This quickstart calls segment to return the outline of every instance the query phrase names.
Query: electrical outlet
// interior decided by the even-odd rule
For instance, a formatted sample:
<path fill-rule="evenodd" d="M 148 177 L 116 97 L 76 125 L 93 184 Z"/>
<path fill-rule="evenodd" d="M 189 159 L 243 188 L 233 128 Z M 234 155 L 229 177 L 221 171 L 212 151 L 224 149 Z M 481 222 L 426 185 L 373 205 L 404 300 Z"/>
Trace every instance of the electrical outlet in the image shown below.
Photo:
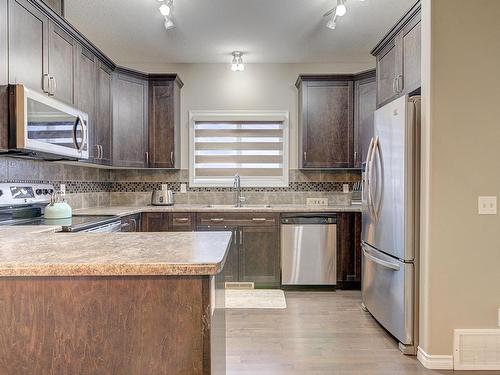
<path fill-rule="evenodd" d="M 184 183 L 180 185 L 180 192 L 182 193 L 186 193 L 187 191 L 187 185 Z"/>
<path fill-rule="evenodd" d="M 62 195 L 65 195 L 66 191 L 65 184 L 60 184 L 60 191 Z"/>
<path fill-rule="evenodd" d="M 497 197 L 495 196 L 479 196 L 478 201 L 478 209 L 479 215 L 496 215 L 497 213 Z"/>
<path fill-rule="evenodd" d="M 163 191 L 167 191 L 168 189 L 168 184 L 161 184 L 161 190 Z"/>
<path fill-rule="evenodd" d="M 306 199 L 306 203 L 309 207 L 309 205 L 316 206 L 327 206 L 328 204 L 328 198 L 308 198 Z"/>

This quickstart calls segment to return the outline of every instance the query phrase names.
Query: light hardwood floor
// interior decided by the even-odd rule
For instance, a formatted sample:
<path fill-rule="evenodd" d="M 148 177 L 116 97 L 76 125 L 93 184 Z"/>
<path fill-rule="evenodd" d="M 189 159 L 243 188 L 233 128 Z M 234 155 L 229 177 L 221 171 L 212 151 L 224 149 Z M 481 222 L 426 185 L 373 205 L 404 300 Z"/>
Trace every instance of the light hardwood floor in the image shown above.
<path fill-rule="evenodd" d="M 372 374 L 376 375 L 409 374 L 457 374 L 465 372 L 440 371 L 431 371 L 424 368 L 415 358 L 402 355 L 398 349 L 397 344 L 378 324 L 371 316 L 360 308 L 361 296 L 358 291 L 339 291 L 335 292 L 286 292 L 288 309 L 284 310 L 227 310 L 227 375 L 281 375 Z M 476 374 L 492 374 L 492 372 L 466 372 L 467 375 Z"/>

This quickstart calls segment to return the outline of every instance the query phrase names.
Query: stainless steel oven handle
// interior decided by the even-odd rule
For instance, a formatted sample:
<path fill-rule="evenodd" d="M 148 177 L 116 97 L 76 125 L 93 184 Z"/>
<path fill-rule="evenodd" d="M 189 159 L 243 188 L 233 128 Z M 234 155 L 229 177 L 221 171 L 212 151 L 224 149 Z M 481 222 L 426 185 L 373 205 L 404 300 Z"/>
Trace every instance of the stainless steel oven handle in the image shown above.
<path fill-rule="evenodd" d="M 400 266 L 396 264 L 389 262 L 385 261 L 374 256 L 367 252 L 365 248 L 363 248 L 363 255 L 368 259 L 377 264 L 394 271 L 400 271 Z"/>

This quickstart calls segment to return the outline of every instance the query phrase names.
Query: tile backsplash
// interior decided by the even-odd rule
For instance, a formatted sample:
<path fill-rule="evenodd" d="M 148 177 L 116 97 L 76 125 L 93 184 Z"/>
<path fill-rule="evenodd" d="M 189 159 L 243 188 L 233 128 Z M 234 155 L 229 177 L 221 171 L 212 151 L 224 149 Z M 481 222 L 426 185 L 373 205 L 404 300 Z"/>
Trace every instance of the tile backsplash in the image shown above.
<path fill-rule="evenodd" d="M 7 157 L 0 157 L 0 182 L 42 182 L 55 184 L 56 190 L 62 182 L 66 185 L 67 199 L 73 208 L 80 208 L 111 205 L 140 205 L 149 204 L 152 190 L 160 189 L 162 183 L 166 183 L 175 193 L 175 202 L 182 204 L 228 204 L 234 202 L 234 194 L 231 188 L 189 188 L 187 170 L 178 170 L 174 171 L 150 169 L 139 170 L 115 169 L 100 169 L 82 164 L 68 164 Z M 248 204 L 305 204 L 307 198 L 317 197 L 328 198 L 330 204 L 348 204 L 351 196 L 342 193 L 342 185 L 348 183 L 351 187 L 360 180 L 360 171 L 312 171 L 290 170 L 290 185 L 285 188 L 243 188 L 242 193 Z M 180 187 L 184 182 L 188 187 L 186 193 L 180 193 Z"/>

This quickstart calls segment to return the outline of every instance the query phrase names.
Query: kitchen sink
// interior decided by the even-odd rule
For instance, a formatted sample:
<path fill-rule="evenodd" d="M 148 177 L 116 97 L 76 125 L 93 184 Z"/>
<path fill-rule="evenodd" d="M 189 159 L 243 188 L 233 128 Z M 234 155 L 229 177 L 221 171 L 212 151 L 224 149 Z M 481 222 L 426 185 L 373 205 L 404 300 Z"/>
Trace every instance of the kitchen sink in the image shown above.
<path fill-rule="evenodd" d="M 235 205 L 227 204 L 212 204 L 207 206 L 208 208 L 231 209 L 231 208 L 238 209 L 270 209 L 272 205 L 266 204 L 249 204 L 243 205 L 240 207 L 236 207 Z"/>

